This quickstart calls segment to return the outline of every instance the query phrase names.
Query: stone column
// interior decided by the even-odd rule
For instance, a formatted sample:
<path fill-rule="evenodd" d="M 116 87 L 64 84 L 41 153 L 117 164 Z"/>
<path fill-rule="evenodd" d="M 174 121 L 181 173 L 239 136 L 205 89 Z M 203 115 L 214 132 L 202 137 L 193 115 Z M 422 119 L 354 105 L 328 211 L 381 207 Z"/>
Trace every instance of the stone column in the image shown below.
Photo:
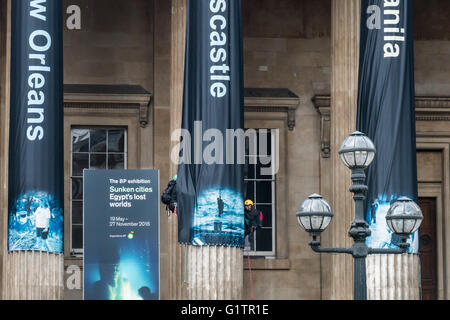
<path fill-rule="evenodd" d="M 347 247 L 353 244 L 347 233 L 354 218 L 354 204 L 348 189 L 351 183 L 350 178 L 350 171 L 342 163 L 337 152 L 344 139 L 356 129 L 360 27 L 360 0 L 332 0 L 332 37 L 331 126 L 332 188 L 332 205 L 335 215 L 334 220 L 330 227 L 330 235 L 326 237 L 332 246 L 341 247 Z M 420 263 L 418 255 L 403 254 L 405 255 L 373 255 L 368 257 L 366 261 L 367 275 L 367 299 L 383 300 L 400 299 L 420 299 Z M 322 298 L 329 299 L 353 299 L 353 265 L 352 256 L 334 255 L 330 257 L 322 256 L 322 263 L 329 264 L 331 268 L 325 268 L 331 273 L 323 277 L 326 281 L 324 290 L 327 294 Z"/>
<path fill-rule="evenodd" d="M 358 86 L 359 43 L 360 33 L 360 11 L 361 5 L 360 0 L 332 0 L 332 6 L 331 55 L 332 63 L 331 98 L 331 133 L 332 195 L 331 203 L 335 215 L 329 231 L 330 235 L 329 240 L 331 245 L 337 247 L 348 247 L 352 245 L 352 240 L 348 235 L 349 228 L 354 218 L 354 203 L 349 188 L 351 184 L 350 171 L 342 162 L 337 152 L 345 138 L 356 129 L 357 96 Z M 353 261 L 351 256 L 340 254 L 329 257 L 331 274 L 329 278 L 330 283 L 329 296 L 325 296 L 326 299 L 353 299 Z"/>
<path fill-rule="evenodd" d="M 172 215 L 170 219 L 170 229 L 169 233 L 170 249 L 171 281 L 170 285 L 171 297 L 175 299 L 184 299 L 195 300 L 204 299 L 208 300 L 221 299 L 241 299 L 243 284 L 243 250 L 239 248 L 206 246 L 202 247 L 192 246 L 182 246 L 177 244 L 177 225 L 176 216 Z M 183 86 L 186 20 L 186 0 L 172 0 L 172 54 L 171 77 L 171 136 L 176 129 L 181 127 Z M 171 175 L 175 174 L 177 170 L 177 165 L 171 162 Z M 173 135 L 171 152 L 179 139 Z"/>
<path fill-rule="evenodd" d="M 177 173 L 177 164 L 171 158 L 173 153 L 177 156 L 177 144 L 179 140 L 179 136 L 174 136 L 174 132 L 181 127 L 184 74 L 185 42 L 186 32 L 186 12 L 187 0 L 172 0 L 171 33 L 171 68 L 170 101 L 170 121 L 171 147 L 168 154 L 170 160 L 170 179 Z M 171 299 L 186 299 L 185 289 L 186 275 L 186 259 L 185 259 L 187 248 L 178 244 L 178 235 L 177 216 L 172 214 L 169 218 L 169 263 L 170 269 L 169 282 L 169 290 Z"/>
<path fill-rule="evenodd" d="M 2 0 L 0 10 L 1 15 L 0 22 L 0 41 L 1 55 L 0 68 L 1 72 L 0 111 L 0 174 L 1 178 L 0 207 L 2 229 L 0 233 L 1 237 L 2 268 L 1 273 L 2 299 L 38 300 L 60 300 L 63 296 L 63 271 L 64 259 L 62 254 L 29 251 L 7 253 L 8 197 L 8 151 L 9 129 L 10 81 L 11 19 L 11 0 Z"/>
<path fill-rule="evenodd" d="M 4 290 L 4 266 L 6 261 L 7 217 L 7 196 L 8 182 L 6 178 L 8 173 L 8 144 L 7 142 L 9 130 L 9 107 L 9 85 L 10 79 L 9 75 L 10 63 L 10 14 L 8 14 L 11 6 L 10 1 L 0 0 L 0 177 L 4 177 L 0 182 L 0 258 L 0 286 L 1 290 L 0 299 L 5 299 Z"/>
<path fill-rule="evenodd" d="M 401 255 L 379 255 L 369 256 L 367 260 L 367 298 L 370 300 L 417 300 L 421 298 L 420 293 L 420 264 L 419 255 L 415 254 L 405 254 Z"/>

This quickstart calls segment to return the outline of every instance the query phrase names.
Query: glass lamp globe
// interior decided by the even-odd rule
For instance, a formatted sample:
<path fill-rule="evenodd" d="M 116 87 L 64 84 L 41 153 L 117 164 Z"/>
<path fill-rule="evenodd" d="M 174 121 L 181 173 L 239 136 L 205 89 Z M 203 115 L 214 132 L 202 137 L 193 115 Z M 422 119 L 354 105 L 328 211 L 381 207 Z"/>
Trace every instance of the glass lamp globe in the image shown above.
<path fill-rule="evenodd" d="M 343 143 L 339 151 L 341 159 L 347 167 L 351 169 L 360 168 L 365 169 L 370 165 L 374 158 L 376 151 L 375 147 L 372 141 L 366 136 L 362 132 L 356 131 L 346 138 Z"/>
<path fill-rule="evenodd" d="M 406 197 L 401 197 L 391 206 L 387 213 L 386 217 L 386 221 L 391 231 L 399 235 L 410 235 L 417 231 L 420 226 L 423 219 L 423 215 L 419 206 L 415 202 L 410 199 Z"/>
<path fill-rule="evenodd" d="M 333 215 L 331 208 L 327 201 L 324 200 L 323 197 L 317 194 L 312 194 L 301 204 L 296 214 L 299 225 L 312 235 L 318 235 L 326 229 L 330 223 L 332 219 Z"/>

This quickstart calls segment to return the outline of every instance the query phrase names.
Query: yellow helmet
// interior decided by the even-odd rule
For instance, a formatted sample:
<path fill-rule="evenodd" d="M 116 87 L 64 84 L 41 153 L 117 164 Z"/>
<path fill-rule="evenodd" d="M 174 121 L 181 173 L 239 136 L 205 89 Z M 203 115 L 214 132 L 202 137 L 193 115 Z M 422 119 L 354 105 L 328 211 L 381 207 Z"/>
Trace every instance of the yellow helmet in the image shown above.
<path fill-rule="evenodd" d="M 254 204 L 252 200 L 246 200 L 244 203 L 245 206 L 249 205 L 253 206 L 253 204 Z"/>

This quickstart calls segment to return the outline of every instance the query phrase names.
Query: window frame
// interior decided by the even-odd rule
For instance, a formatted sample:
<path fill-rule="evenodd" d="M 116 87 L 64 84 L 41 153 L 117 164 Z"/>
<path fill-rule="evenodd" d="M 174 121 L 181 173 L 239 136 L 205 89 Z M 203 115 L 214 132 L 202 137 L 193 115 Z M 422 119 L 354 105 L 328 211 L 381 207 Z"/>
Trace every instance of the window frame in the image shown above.
<path fill-rule="evenodd" d="M 73 201 L 84 203 L 82 199 L 72 199 L 73 195 L 72 190 L 73 186 L 72 182 L 74 178 L 80 179 L 81 177 L 83 183 L 84 176 L 73 176 L 73 149 L 72 130 L 76 129 L 87 130 L 106 130 L 107 132 L 111 130 L 124 130 L 124 152 L 108 152 L 108 149 L 104 152 L 91 152 L 90 147 L 90 139 L 89 142 L 89 151 L 85 152 L 76 152 L 76 154 L 89 154 L 89 168 L 91 161 L 91 154 L 106 154 L 106 170 L 115 170 L 113 169 L 108 169 L 108 154 L 124 154 L 124 171 L 128 168 L 128 126 L 113 126 L 91 125 L 70 125 L 70 157 L 69 178 L 70 182 L 69 201 L 69 227 L 70 232 L 69 249 L 72 256 L 83 256 L 84 248 L 73 248 L 73 226 L 84 226 L 84 218 L 82 224 L 73 224 L 73 214 L 72 210 L 73 206 Z M 106 145 L 108 145 L 109 133 L 106 136 Z M 82 216 L 84 217 L 84 208 L 82 204 Z"/>
<path fill-rule="evenodd" d="M 277 174 L 273 173 L 270 179 L 266 179 L 256 178 L 256 174 L 253 179 L 248 179 L 244 178 L 244 181 L 249 182 L 255 183 L 255 187 L 258 182 L 269 182 L 270 180 L 272 186 L 271 191 L 271 203 L 258 203 L 256 197 L 256 188 L 254 188 L 254 201 L 256 209 L 258 209 L 258 204 L 262 206 L 265 205 L 271 205 L 272 209 L 272 226 L 270 227 L 272 230 L 272 251 L 260 251 L 256 250 L 256 245 L 254 245 L 254 249 L 250 251 L 250 243 L 248 243 L 248 235 L 245 239 L 244 248 L 244 255 L 252 257 L 261 257 L 272 258 L 276 257 L 277 253 L 277 217 L 276 213 L 277 209 L 277 194 L 276 190 L 277 182 Z M 275 160 L 276 153 L 276 140 L 274 135 L 272 134 L 273 130 L 280 130 L 277 128 L 249 128 L 255 131 L 259 134 L 259 130 L 268 130 L 268 132 L 271 136 L 271 163 L 273 164 Z M 258 243 L 257 242 L 257 238 L 258 230 L 252 235 L 254 238 L 254 244 Z M 263 227 L 260 229 L 269 229 L 269 227 Z M 245 155 L 245 157 L 252 157 L 249 155 Z M 258 139 L 256 143 L 260 143 Z"/>

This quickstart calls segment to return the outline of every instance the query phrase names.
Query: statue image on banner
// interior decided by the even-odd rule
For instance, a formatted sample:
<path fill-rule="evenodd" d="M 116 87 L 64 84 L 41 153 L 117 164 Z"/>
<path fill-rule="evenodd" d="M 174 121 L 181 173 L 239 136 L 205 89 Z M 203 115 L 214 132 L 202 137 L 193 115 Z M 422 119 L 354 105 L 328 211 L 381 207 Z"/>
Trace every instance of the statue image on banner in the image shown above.
<path fill-rule="evenodd" d="M 8 245 L 9 251 L 33 250 L 51 252 L 62 252 L 63 248 L 63 211 L 58 201 L 51 195 L 45 192 L 36 191 L 34 192 L 28 192 L 18 197 L 14 207 L 10 210 L 9 221 Z"/>

